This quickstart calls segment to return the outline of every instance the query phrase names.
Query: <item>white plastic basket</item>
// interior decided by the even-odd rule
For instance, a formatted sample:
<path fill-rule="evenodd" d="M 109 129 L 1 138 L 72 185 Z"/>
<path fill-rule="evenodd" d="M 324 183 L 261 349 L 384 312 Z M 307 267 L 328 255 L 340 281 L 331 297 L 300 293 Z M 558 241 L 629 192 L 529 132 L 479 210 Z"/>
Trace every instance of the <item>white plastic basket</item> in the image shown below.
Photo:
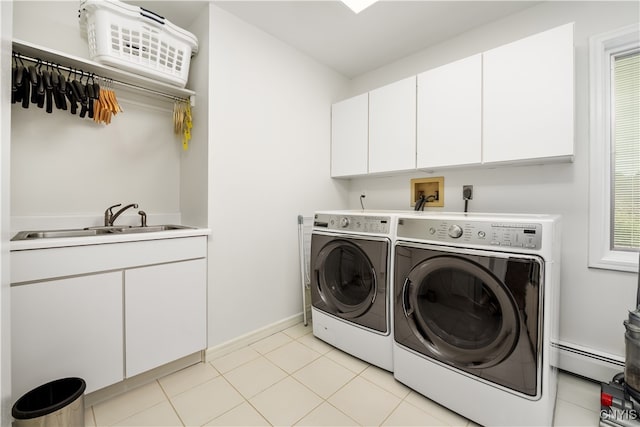
<path fill-rule="evenodd" d="M 123 3 L 117 0 L 83 0 L 80 4 L 80 20 L 81 28 L 85 27 L 91 59 L 98 62 L 159 80 L 183 88 L 187 83 L 191 58 L 198 50 L 198 40 L 193 34 L 176 26 L 163 17 L 145 9 Z"/>

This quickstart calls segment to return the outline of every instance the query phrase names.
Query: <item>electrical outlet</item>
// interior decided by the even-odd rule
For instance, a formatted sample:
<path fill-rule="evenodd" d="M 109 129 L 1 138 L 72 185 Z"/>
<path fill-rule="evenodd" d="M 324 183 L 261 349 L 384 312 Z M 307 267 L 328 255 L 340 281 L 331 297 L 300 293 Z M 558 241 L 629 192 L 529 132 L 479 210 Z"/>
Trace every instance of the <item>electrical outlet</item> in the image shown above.
<path fill-rule="evenodd" d="M 463 189 L 462 196 L 463 200 L 472 200 L 473 198 L 473 185 L 463 185 Z"/>

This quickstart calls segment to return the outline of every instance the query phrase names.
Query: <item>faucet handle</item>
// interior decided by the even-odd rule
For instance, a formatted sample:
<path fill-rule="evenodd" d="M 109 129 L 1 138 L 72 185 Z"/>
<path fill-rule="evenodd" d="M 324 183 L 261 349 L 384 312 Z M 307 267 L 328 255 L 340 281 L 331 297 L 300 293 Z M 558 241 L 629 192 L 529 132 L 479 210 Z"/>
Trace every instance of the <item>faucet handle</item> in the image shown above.
<path fill-rule="evenodd" d="M 113 208 L 118 207 L 122 205 L 121 203 L 108 207 L 106 211 L 110 212 L 111 214 L 113 213 L 112 210 Z"/>
<path fill-rule="evenodd" d="M 141 217 L 141 227 L 147 227 L 147 216 L 145 212 L 141 210 L 137 212 Z"/>
<path fill-rule="evenodd" d="M 121 203 L 109 207 L 105 210 L 104 217 L 104 225 L 107 226 L 111 225 L 110 223 L 113 215 L 112 209 L 116 207 L 122 206 L 121 205 Z"/>

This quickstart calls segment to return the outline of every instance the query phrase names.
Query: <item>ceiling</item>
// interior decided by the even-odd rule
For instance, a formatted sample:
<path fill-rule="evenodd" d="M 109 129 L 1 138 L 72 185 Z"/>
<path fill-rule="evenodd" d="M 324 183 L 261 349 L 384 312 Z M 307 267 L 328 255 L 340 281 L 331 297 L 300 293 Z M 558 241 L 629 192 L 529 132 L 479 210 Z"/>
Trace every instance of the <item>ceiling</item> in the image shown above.
<path fill-rule="evenodd" d="M 347 77 L 352 78 L 390 63 L 477 27 L 518 12 L 539 3 L 541 1 L 416 1 L 388 0 L 377 2 L 357 15 L 340 1 L 306 1 L 302 0 L 284 1 L 237 1 L 214 1 L 215 5 L 303 52 Z M 190 1 L 129 1 L 163 14 L 177 25 L 188 28 L 190 24 L 205 6 L 206 2 Z M 184 7 L 190 3 L 194 7 Z"/>

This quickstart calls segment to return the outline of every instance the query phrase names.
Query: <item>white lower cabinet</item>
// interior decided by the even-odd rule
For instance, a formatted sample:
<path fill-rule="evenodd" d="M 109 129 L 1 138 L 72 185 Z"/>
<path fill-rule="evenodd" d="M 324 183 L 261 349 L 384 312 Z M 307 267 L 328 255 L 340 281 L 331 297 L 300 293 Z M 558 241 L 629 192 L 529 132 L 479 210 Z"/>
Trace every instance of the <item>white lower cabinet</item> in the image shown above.
<path fill-rule="evenodd" d="M 127 270 L 125 272 L 125 297 L 126 377 L 130 377 L 206 348 L 206 261 L 202 259 L 194 260 Z"/>
<path fill-rule="evenodd" d="M 88 393 L 119 382 L 125 379 L 205 349 L 207 300 L 206 253 L 207 238 L 203 235 L 185 238 L 173 238 L 144 241 L 11 251 L 12 281 L 11 289 L 12 307 L 12 393 L 15 400 L 26 392 L 49 381 L 70 376 L 82 377 L 86 381 Z"/>
<path fill-rule="evenodd" d="M 123 374 L 123 336 L 122 271 L 25 284 L 11 288 L 12 337 L 12 392 L 15 399 L 37 386 L 56 379 L 72 376 L 83 378 L 87 384 L 87 392 L 91 392 L 122 380 Z"/>

